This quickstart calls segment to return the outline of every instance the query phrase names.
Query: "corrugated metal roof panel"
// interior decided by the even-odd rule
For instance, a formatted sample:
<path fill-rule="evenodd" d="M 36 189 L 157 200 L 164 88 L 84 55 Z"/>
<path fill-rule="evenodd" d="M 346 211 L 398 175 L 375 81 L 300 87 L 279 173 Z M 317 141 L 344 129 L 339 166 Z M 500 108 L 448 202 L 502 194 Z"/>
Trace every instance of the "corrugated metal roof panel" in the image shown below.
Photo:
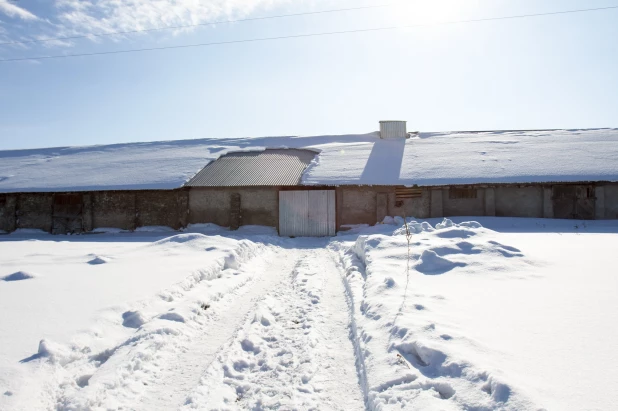
<path fill-rule="evenodd" d="M 248 152 L 230 153 L 209 164 L 184 186 L 197 187 L 227 187 L 250 186 L 294 186 L 299 185 L 302 175 L 317 153 L 309 150 L 293 149 L 269 149 L 258 152 Z"/>

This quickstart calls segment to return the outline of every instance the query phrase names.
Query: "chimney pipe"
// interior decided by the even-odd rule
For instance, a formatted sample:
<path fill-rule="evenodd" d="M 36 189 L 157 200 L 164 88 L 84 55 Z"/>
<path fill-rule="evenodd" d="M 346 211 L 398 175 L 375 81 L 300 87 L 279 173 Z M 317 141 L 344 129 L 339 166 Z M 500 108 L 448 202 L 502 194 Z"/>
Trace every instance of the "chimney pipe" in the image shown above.
<path fill-rule="evenodd" d="M 409 138 L 407 131 L 407 121 L 380 121 L 380 138 L 385 140 L 398 139 L 404 139 Z"/>

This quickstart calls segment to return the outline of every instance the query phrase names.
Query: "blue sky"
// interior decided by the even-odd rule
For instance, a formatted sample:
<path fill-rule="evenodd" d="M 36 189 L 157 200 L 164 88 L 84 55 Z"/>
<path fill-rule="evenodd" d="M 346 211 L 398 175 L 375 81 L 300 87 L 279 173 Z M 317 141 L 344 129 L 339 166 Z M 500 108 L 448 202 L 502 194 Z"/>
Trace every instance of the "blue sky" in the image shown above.
<path fill-rule="evenodd" d="M 380 119 L 407 119 L 410 130 L 431 131 L 505 129 L 618 127 L 618 9 L 585 13 L 466 24 L 442 25 L 398 30 L 126 54 L 0 63 L 0 149 L 215 137 L 342 134 L 376 131 Z M 99 0 L 0 0 L 0 42 L 129 30 L 221 20 L 391 3 L 389 7 L 212 26 L 145 34 L 22 45 L 0 45 L 0 59 L 144 48 L 446 21 L 618 5 L 615 0 L 445 0 L 430 1 L 346 0 Z"/>

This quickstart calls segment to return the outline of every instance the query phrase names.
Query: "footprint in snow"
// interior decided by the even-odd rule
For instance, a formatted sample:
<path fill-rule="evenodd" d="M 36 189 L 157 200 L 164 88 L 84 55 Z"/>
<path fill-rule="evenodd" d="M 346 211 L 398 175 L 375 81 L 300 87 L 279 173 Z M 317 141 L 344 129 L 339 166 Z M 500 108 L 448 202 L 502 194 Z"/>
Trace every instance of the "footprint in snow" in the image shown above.
<path fill-rule="evenodd" d="M 89 381 L 92 376 L 93 375 L 84 375 L 78 378 L 77 377 L 76 383 L 80 388 L 84 388 L 89 385 Z"/>
<path fill-rule="evenodd" d="M 177 322 L 185 323 L 186 321 L 184 317 L 180 314 L 173 312 L 169 312 L 159 316 L 160 319 L 165 320 Z"/>
<path fill-rule="evenodd" d="M 244 339 L 241 343 L 241 345 L 242 349 L 246 352 L 254 352 L 252 353 L 257 354 L 261 351 L 258 346 L 257 348 L 252 341 L 248 339 Z"/>
<path fill-rule="evenodd" d="M 138 311 L 128 311 L 122 314 L 123 321 L 122 326 L 129 328 L 134 328 L 136 329 L 141 327 L 146 321 L 142 314 Z"/>

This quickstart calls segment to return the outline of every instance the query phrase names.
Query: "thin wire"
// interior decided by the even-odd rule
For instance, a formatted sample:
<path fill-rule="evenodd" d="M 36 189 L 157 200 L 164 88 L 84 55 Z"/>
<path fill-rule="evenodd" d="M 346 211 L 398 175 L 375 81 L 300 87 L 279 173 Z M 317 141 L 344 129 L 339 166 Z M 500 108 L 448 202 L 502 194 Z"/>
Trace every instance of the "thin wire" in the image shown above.
<path fill-rule="evenodd" d="M 378 5 L 362 6 L 357 7 L 334 9 L 318 11 L 276 15 L 270 16 L 247 18 L 232 20 L 226 20 L 207 22 L 195 24 L 159 27 L 146 29 L 99 33 L 93 34 L 62 37 L 40 39 L 6 42 L 0 43 L 0 46 L 22 44 L 38 43 L 42 42 L 72 40 L 99 37 L 140 33 L 157 31 L 182 29 L 195 27 L 237 23 L 243 22 L 256 21 L 285 18 L 290 17 L 336 13 L 350 11 L 355 11 L 387 7 L 392 4 L 382 4 Z"/>
<path fill-rule="evenodd" d="M 500 20 L 515 19 L 546 16 L 587 12 L 607 10 L 614 9 L 618 9 L 618 6 L 606 6 L 608 7 L 591 8 L 552 12 L 530 14 L 526 14 L 509 16 L 497 17 L 468 20 L 445 22 L 436 24 L 445 24 L 466 23 L 479 22 Z"/>
<path fill-rule="evenodd" d="M 554 15 L 575 13 L 596 11 L 612 9 L 618 9 L 618 6 L 611 6 L 607 7 L 553 12 L 496 17 L 479 19 L 448 21 L 444 22 L 397 26 L 384 27 L 361 29 L 316 33 L 271 37 L 204 43 L 146 48 L 100 52 L 30 57 L 6 59 L 0 59 L 0 63 L 31 60 L 39 60 L 103 55 L 120 54 L 151 51 L 214 46 L 245 43 L 261 42 L 288 39 L 293 39 L 347 34 L 386 31 L 408 28 L 413 28 L 444 25 L 483 22 L 501 20 L 516 19 Z"/>

